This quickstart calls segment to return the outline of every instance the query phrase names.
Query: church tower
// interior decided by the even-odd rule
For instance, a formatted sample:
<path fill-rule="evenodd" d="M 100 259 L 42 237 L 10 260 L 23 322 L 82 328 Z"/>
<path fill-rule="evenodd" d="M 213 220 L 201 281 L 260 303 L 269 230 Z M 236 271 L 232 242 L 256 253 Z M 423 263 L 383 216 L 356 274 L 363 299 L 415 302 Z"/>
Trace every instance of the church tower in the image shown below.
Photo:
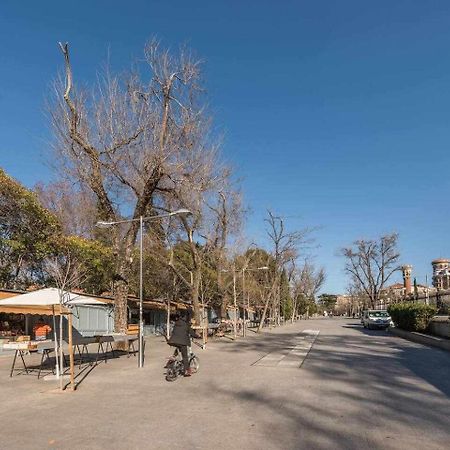
<path fill-rule="evenodd" d="M 405 265 L 401 267 L 402 271 L 404 287 L 405 296 L 409 296 L 412 292 L 411 285 L 411 280 L 412 266 L 410 265 Z"/>

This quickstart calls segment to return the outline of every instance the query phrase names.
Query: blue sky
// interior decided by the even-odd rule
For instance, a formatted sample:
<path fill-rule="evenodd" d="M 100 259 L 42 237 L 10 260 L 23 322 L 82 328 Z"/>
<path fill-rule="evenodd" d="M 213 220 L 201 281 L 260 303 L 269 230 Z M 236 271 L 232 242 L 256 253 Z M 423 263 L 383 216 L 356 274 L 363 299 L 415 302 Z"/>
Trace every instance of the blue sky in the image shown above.
<path fill-rule="evenodd" d="M 413 275 L 422 283 L 431 271 L 431 259 L 450 256 L 447 228 L 450 218 L 448 202 L 450 155 L 450 3 L 446 1 L 286 1 L 127 1 L 60 1 L 1 1 L 0 16 L 0 166 L 28 186 L 52 176 L 45 163 L 49 129 L 43 106 L 52 79 L 63 64 L 57 41 L 69 41 L 76 79 L 86 84 L 93 80 L 109 49 L 113 68 L 121 70 L 142 53 L 144 42 L 154 34 L 174 48 L 185 42 L 203 59 L 209 99 L 217 128 L 225 133 L 223 156 L 235 166 L 251 211 L 246 230 L 251 240 L 265 242 L 263 218 L 267 207 L 284 216 L 289 227 L 318 226 L 315 264 L 325 266 L 328 276 L 324 292 L 343 292 L 347 283 L 338 250 L 358 238 L 373 238 L 392 231 L 399 232 L 402 262 L 413 264 Z"/>

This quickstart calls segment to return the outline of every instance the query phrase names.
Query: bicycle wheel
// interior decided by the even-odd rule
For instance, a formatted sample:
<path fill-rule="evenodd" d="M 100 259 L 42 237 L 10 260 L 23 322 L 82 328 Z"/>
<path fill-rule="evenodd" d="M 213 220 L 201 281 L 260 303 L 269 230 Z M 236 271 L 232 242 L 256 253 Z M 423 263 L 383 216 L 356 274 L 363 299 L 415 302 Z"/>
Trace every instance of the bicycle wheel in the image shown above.
<path fill-rule="evenodd" d="M 165 377 L 166 381 L 167 381 L 171 382 L 176 380 L 178 376 L 178 372 L 176 367 L 175 364 L 172 363 L 167 367 Z"/>
<path fill-rule="evenodd" d="M 190 368 L 192 373 L 194 373 L 198 372 L 200 364 L 199 359 L 199 358 L 195 355 L 190 358 Z"/>

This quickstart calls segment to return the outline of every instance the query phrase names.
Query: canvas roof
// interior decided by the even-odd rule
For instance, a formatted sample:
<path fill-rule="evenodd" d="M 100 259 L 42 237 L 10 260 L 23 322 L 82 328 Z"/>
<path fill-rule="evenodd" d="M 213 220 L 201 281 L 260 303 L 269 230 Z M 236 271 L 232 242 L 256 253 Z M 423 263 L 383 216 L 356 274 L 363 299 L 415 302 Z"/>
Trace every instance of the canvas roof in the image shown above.
<path fill-rule="evenodd" d="M 0 312 L 27 314 L 47 314 L 53 311 L 53 306 L 59 306 L 60 304 L 59 292 L 57 288 L 46 288 L 43 289 L 14 296 L 6 299 L 0 300 Z M 66 292 L 64 297 L 68 300 L 65 303 L 66 306 L 93 305 L 105 305 L 107 304 L 94 298 L 71 292 Z M 56 313 L 59 308 L 55 308 Z"/>

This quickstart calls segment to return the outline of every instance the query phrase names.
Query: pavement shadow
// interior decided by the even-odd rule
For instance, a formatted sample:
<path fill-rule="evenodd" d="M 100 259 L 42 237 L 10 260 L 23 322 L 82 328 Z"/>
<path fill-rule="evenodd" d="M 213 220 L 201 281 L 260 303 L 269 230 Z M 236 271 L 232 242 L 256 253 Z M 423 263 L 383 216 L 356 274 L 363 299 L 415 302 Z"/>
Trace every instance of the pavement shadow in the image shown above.
<path fill-rule="evenodd" d="M 348 335 L 320 333 L 311 352 L 300 369 L 270 368 L 275 371 L 291 371 L 291 378 L 297 380 L 295 386 L 300 386 L 304 376 L 320 381 L 321 394 L 311 395 L 307 389 L 299 396 L 288 395 L 290 387 L 286 385 L 286 394 L 271 395 L 271 391 L 246 388 L 233 390 L 221 385 L 211 385 L 211 389 L 235 400 L 252 404 L 259 411 L 263 409 L 271 419 L 264 431 L 269 441 L 282 433 L 297 437 L 302 443 L 302 448 L 336 448 L 349 449 L 372 448 L 391 448 L 388 440 L 394 437 L 383 436 L 386 440 L 386 447 L 380 447 L 380 442 L 369 437 L 362 444 L 359 432 L 352 430 L 352 421 L 370 431 L 379 424 L 381 430 L 384 423 L 392 421 L 396 427 L 410 427 L 414 422 L 440 437 L 449 435 L 450 417 L 442 411 L 448 411 L 450 394 L 450 355 L 444 351 L 416 345 L 392 336 L 381 330 L 367 330 L 350 324 L 350 328 L 357 328 L 361 332 Z M 261 351 L 268 353 L 290 345 L 290 340 L 298 336 L 299 331 L 260 336 L 259 341 L 250 339 L 236 343 L 230 351 L 237 351 L 236 346 L 242 351 Z M 321 438 L 312 440 L 301 433 L 302 428 L 309 430 Z M 337 423 L 326 422 L 331 414 Z M 420 384 L 415 375 L 426 382 Z M 346 405 L 351 405 L 349 414 Z M 304 328 L 315 328 L 309 324 Z M 402 439 L 413 439 L 405 435 Z M 339 418 L 345 416 L 345 422 Z M 228 346 L 223 346 L 225 352 Z"/>
<path fill-rule="evenodd" d="M 82 354 L 78 352 L 74 352 L 74 365 L 75 371 L 74 376 L 76 389 L 78 388 L 94 370 L 101 365 L 110 363 L 113 360 L 125 357 L 135 358 L 137 354 L 130 354 L 126 351 L 118 350 L 114 350 L 114 352 L 109 352 L 100 354 L 95 351 L 89 351 Z M 18 357 L 13 376 L 33 376 L 42 378 L 48 375 L 55 374 L 56 360 L 56 356 L 53 354 L 49 356 L 41 363 L 42 354 L 36 352 L 26 356 L 26 370 Z M 69 375 L 69 364 L 70 366 L 69 356 L 64 354 L 64 375 Z M 5 364 L 4 370 L 10 370 L 10 366 Z M 11 354 L 11 359 L 14 357 Z M 69 384 L 67 382 L 66 388 Z"/>
<path fill-rule="evenodd" d="M 289 396 L 273 396 L 266 392 L 260 392 L 248 389 L 243 389 L 235 391 L 216 385 L 210 387 L 218 394 L 228 397 L 237 402 L 250 404 L 253 409 L 258 412 L 258 418 L 250 416 L 248 427 L 251 429 L 255 422 L 259 422 L 262 432 L 267 443 L 273 443 L 266 448 L 301 449 L 331 449 L 360 450 L 364 448 L 370 448 L 365 441 L 363 446 L 357 433 L 353 433 L 349 428 L 338 425 L 330 427 L 325 423 L 320 421 L 317 417 L 328 417 L 330 412 L 325 402 L 315 404 L 311 403 L 301 404 L 293 402 Z M 261 423 L 261 416 L 268 418 Z"/>
<path fill-rule="evenodd" d="M 369 330 L 362 327 L 351 327 L 356 329 L 362 334 L 376 339 L 381 338 L 388 338 L 390 346 L 398 350 L 397 356 L 399 363 L 424 380 L 431 384 L 438 389 L 450 399 L 450 353 L 440 349 L 410 342 L 396 336 L 392 336 L 387 330 Z M 350 328 L 347 324 L 342 327 Z M 380 342 L 375 342 L 377 346 Z M 381 344 L 386 345 L 386 341 Z"/>

